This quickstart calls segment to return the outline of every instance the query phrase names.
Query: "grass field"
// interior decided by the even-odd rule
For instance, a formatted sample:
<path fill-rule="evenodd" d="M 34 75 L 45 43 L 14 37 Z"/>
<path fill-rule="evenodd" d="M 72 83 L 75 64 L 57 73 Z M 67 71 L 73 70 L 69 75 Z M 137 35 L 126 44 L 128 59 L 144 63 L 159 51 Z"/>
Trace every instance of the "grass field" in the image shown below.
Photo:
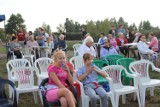
<path fill-rule="evenodd" d="M 42 107 L 40 100 L 38 100 L 38 104 L 34 104 L 34 101 L 32 93 L 26 94 L 20 94 L 19 101 L 19 107 Z M 160 107 L 160 88 L 155 88 L 155 95 L 156 96 L 152 97 L 149 95 L 149 91 L 147 89 L 146 102 L 145 107 Z M 131 94 L 127 96 L 127 100 L 126 104 L 122 104 L 120 98 L 120 102 L 119 107 L 138 107 L 137 101 L 133 101 L 133 94 Z M 6 65 L 7 60 L 5 59 L 1 59 L 0 62 L 0 77 L 7 78 Z M 160 76 L 160 73 L 154 72 L 155 71 L 150 71 L 150 74 L 151 78 L 158 78 L 159 80 Z M 80 41 L 67 41 L 68 46 L 70 50 L 72 49 L 72 45 L 76 43 L 80 43 Z M 5 53 L 5 47 L 0 46 L 0 53 Z M 68 51 L 68 53 L 67 53 L 70 58 L 73 54 L 73 52 L 72 51 Z M 109 107 L 111 107 L 111 105 L 109 102 Z"/>

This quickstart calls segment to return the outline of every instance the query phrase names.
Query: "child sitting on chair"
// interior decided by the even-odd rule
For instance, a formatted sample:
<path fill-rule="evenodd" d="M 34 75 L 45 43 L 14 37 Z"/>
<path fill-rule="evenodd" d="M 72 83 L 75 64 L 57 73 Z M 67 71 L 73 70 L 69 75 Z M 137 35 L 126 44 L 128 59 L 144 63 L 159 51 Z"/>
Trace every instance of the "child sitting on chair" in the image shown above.
<path fill-rule="evenodd" d="M 97 98 L 96 94 L 98 94 L 100 96 L 102 103 L 102 107 L 106 107 L 108 106 L 107 99 L 106 91 L 98 84 L 98 75 L 100 75 L 104 77 L 108 76 L 105 73 L 100 71 L 100 70 L 97 66 L 93 65 L 92 64 L 93 57 L 92 56 L 90 53 L 85 53 L 83 56 L 84 64 L 85 65 L 80 68 L 79 68 L 77 72 L 78 80 L 82 82 L 84 86 L 85 94 L 89 96 L 91 100 L 90 107 L 97 107 Z"/>
<path fill-rule="evenodd" d="M 62 51 L 55 51 L 54 55 L 53 56 L 53 63 L 49 65 L 48 70 L 49 79 L 46 95 L 46 97 L 49 102 L 53 102 L 59 99 L 61 103 L 61 106 L 64 107 L 75 107 L 75 99 L 71 91 L 65 87 L 66 85 L 66 80 L 68 80 L 70 84 L 74 84 L 72 83 L 74 82 L 72 77 L 70 73 L 70 71 L 67 65 L 66 64 L 66 57 L 64 52 Z"/>

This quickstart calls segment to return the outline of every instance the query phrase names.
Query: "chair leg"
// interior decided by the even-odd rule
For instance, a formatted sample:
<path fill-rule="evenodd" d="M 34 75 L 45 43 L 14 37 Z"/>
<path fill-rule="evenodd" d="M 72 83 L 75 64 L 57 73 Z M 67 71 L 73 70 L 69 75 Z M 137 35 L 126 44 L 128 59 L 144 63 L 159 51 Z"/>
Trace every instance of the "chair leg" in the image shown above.
<path fill-rule="evenodd" d="M 126 104 L 126 95 L 122 95 L 122 104 Z"/>
<path fill-rule="evenodd" d="M 33 92 L 34 100 L 36 105 L 38 103 L 37 94 L 37 92 Z"/>
<path fill-rule="evenodd" d="M 146 88 L 142 88 L 144 89 L 140 89 L 140 94 L 141 106 L 144 107 L 145 107 L 145 98 Z"/>
<path fill-rule="evenodd" d="M 19 92 L 17 92 L 17 103 L 18 105 L 19 96 Z"/>
<path fill-rule="evenodd" d="M 115 107 L 115 103 L 114 96 L 110 96 L 111 104 L 112 102 L 112 107 Z"/>
<path fill-rule="evenodd" d="M 41 102 L 42 106 L 44 105 L 43 102 L 41 91 L 38 91 Z"/>
<path fill-rule="evenodd" d="M 11 86 L 9 86 L 9 98 L 12 98 L 13 90 Z"/>
<path fill-rule="evenodd" d="M 150 96 L 154 96 L 154 87 L 151 87 L 150 90 Z"/>
<path fill-rule="evenodd" d="M 117 94 L 115 99 L 116 105 L 115 107 L 118 107 L 119 103 L 119 95 Z"/>
<path fill-rule="evenodd" d="M 141 107 L 141 104 L 139 94 L 138 89 L 137 92 L 133 95 L 137 96 L 137 100 L 138 100 L 139 107 Z"/>

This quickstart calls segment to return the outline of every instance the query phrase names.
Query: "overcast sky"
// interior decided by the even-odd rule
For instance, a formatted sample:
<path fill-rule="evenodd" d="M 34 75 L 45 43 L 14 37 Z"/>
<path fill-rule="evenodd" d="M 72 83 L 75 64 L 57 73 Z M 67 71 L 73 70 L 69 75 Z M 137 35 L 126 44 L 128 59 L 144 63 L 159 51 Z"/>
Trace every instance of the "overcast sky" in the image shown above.
<path fill-rule="evenodd" d="M 8 20 L 11 14 L 15 14 L 20 13 L 24 19 L 27 27 L 27 30 L 32 30 L 32 31 L 36 28 L 42 26 L 43 21 L 44 22 L 50 25 L 52 30 L 53 31 L 57 31 L 56 27 L 61 23 L 63 24 L 65 22 L 65 18 L 68 18 L 77 21 L 81 24 L 85 24 L 87 19 L 88 20 L 103 20 L 106 18 L 110 18 L 115 17 L 117 20 L 119 17 L 123 17 L 125 21 L 127 21 L 129 24 L 134 23 L 138 26 L 141 20 L 149 20 L 153 26 L 159 26 L 160 28 L 160 16 L 159 12 L 160 8 L 159 6 L 160 4 L 160 0 L 0 0 L 0 14 L 5 14 L 6 16 L 6 20 Z M 0 27 L 3 27 L 3 23 L 0 23 Z"/>

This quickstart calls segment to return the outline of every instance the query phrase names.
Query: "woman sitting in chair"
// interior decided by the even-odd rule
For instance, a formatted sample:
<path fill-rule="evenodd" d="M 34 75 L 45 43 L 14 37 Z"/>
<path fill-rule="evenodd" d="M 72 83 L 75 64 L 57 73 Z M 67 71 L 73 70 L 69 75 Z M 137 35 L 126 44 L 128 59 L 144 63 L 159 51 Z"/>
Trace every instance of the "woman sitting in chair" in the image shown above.
<path fill-rule="evenodd" d="M 148 59 L 152 61 L 156 60 L 158 56 L 157 53 L 150 49 L 149 50 L 149 45 L 148 47 L 145 35 L 141 34 L 143 35 L 139 36 L 137 47 L 139 51 L 139 52 L 141 55 L 143 59 Z M 151 56 L 151 57 L 150 58 L 150 56 Z"/>
<path fill-rule="evenodd" d="M 66 43 L 64 39 L 64 35 L 61 34 L 59 37 L 59 42 L 58 40 L 57 48 L 59 48 L 61 50 L 66 51 L 65 47 L 66 49 Z"/>
<path fill-rule="evenodd" d="M 21 50 L 22 48 L 18 42 L 18 40 L 16 36 L 14 36 L 13 35 L 12 40 L 10 47 L 11 51 L 13 51 L 15 56 L 19 59 L 22 58 Z"/>
<path fill-rule="evenodd" d="M 108 39 L 104 41 L 104 45 L 101 49 L 100 54 L 101 59 L 104 59 L 105 56 L 108 55 L 118 54 L 114 47 L 110 45 L 110 40 Z"/>
<path fill-rule="evenodd" d="M 67 65 L 66 67 L 66 57 L 64 52 L 60 50 L 59 51 L 55 51 L 54 55 L 53 56 L 53 63 L 49 65 L 48 70 L 49 79 L 46 95 L 46 97 L 49 102 L 53 102 L 59 99 L 61 103 L 61 106 L 64 107 L 75 107 L 75 99 L 71 91 L 65 87 L 66 85 L 66 80 L 68 80 L 70 84 L 73 84 L 73 79 L 70 73 L 70 71 L 68 67 Z"/>
<path fill-rule="evenodd" d="M 79 68 L 77 72 L 78 80 L 82 82 L 84 86 L 84 88 L 85 94 L 89 96 L 91 100 L 90 107 L 97 107 L 97 95 L 96 97 L 97 93 L 100 97 L 102 102 L 102 107 L 107 107 L 108 105 L 107 97 L 106 92 L 98 83 L 98 75 L 100 75 L 104 77 L 108 76 L 103 72 L 101 72 L 99 68 L 97 66 L 93 65 L 92 64 L 93 57 L 92 56 L 90 53 L 85 53 L 83 56 L 84 64 L 85 65 L 80 68 Z"/>

